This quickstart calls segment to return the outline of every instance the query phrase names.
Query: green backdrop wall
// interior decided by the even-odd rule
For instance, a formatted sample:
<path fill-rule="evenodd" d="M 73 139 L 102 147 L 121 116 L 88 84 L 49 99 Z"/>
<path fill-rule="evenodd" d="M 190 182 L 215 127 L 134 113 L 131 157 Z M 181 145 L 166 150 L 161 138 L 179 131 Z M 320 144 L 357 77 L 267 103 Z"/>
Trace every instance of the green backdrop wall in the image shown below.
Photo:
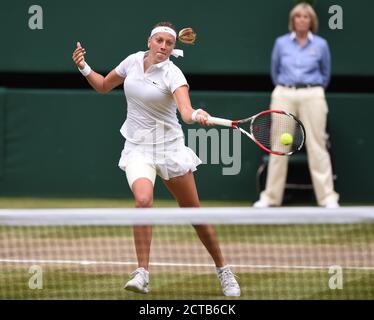
<path fill-rule="evenodd" d="M 177 62 L 187 74 L 268 74 L 271 49 L 276 37 L 287 32 L 288 14 L 295 2 L 291 0 L 221 0 L 191 0 L 187 2 L 170 0 L 152 1 L 94 0 L 90 1 L 76 0 L 55 1 L 47 0 L 39 0 L 35 2 L 24 0 L 11 1 L 6 0 L 1 2 L 0 19 L 0 35 L 4 49 L 0 51 L 0 71 L 41 72 L 71 72 L 76 70 L 71 60 L 71 53 L 75 46 L 76 41 L 80 40 L 87 50 L 87 59 L 96 70 L 107 71 L 112 69 L 129 54 L 146 48 L 146 41 L 152 27 L 157 21 L 170 20 L 179 28 L 192 25 L 198 34 L 197 44 L 192 47 L 184 47 L 186 57 Z M 374 45 L 371 40 L 372 18 L 374 2 L 369 0 L 316 0 L 316 10 L 320 20 L 320 35 L 328 39 L 332 53 L 332 74 L 363 75 L 374 75 L 374 65 L 371 61 L 374 54 Z M 27 25 L 32 14 L 27 13 L 31 4 L 38 4 L 43 10 L 43 30 L 31 30 Z M 328 21 L 332 14 L 328 12 L 331 5 L 340 5 L 343 10 L 343 30 L 329 30 Z"/>
<path fill-rule="evenodd" d="M 168 0 L 159 2 L 149 1 L 95 0 L 91 1 L 75 0 L 58 1 L 42 0 L 32 3 L 26 0 L 2 1 L 0 13 L 0 35 L 3 45 L 0 51 L 0 72 L 40 73 L 47 78 L 49 73 L 62 73 L 77 72 L 70 56 L 77 40 L 87 48 L 87 61 L 98 71 L 109 71 L 129 54 L 146 48 L 146 41 L 153 23 L 169 19 L 179 28 L 192 25 L 199 35 L 195 47 L 180 46 L 185 50 L 185 57 L 176 62 L 186 74 L 258 74 L 269 75 L 270 55 L 275 38 L 287 31 L 288 12 L 294 6 L 295 0 L 233 0 L 229 1 L 191 0 L 187 3 Z M 37 90 L 0 88 L 0 195 L 130 197 L 124 174 L 116 167 L 123 144 L 119 129 L 125 117 L 125 100 L 120 90 L 104 96 L 89 90 Z M 374 99 L 372 94 L 329 94 L 328 99 L 330 105 L 329 126 L 332 144 L 331 154 L 337 179 L 336 188 L 344 201 L 373 201 L 374 171 L 372 167 L 374 156 L 369 139 Z M 366 39 L 371 39 L 371 17 L 374 7 L 374 2 L 367 0 L 316 0 L 316 9 L 320 22 L 320 34 L 329 41 L 332 54 L 332 74 L 337 75 L 374 75 L 374 45 Z M 230 165 L 210 159 L 195 173 L 202 199 L 224 199 L 253 200 L 257 198 L 255 176 L 263 154 L 254 144 L 242 139 L 241 144 L 240 175 L 223 175 L 223 168 L 230 170 Z M 192 92 L 191 97 L 195 106 L 205 106 L 211 113 L 229 117 L 247 116 L 265 108 L 269 102 L 270 92 Z M 331 15 L 328 11 L 331 5 L 340 5 L 343 10 L 343 30 L 330 30 L 327 24 Z M 27 12 L 33 3 L 43 8 L 43 30 L 31 30 L 28 25 L 31 15 Z M 156 188 L 157 196 L 166 198 L 170 196 L 159 182 Z M 184 126 L 187 140 L 190 132 L 199 128 Z M 358 121 L 353 121 L 349 116 L 354 108 Z"/>
<path fill-rule="evenodd" d="M 122 91 L 116 91 L 106 95 L 100 95 L 90 90 L 48 90 L 0 89 L 0 151 L 0 196 L 39 196 L 78 197 L 131 197 L 124 173 L 118 168 L 117 163 L 124 143 L 119 131 L 126 114 L 125 102 Z M 374 179 L 371 123 L 374 116 L 374 94 L 359 95 L 349 94 L 328 94 L 328 101 L 330 106 L 329 123 L 332 145 L 331 153 L 337 179 L 336 188 L 341 195 L 343 202 L 366 202 L 373 201 Z M 201 198 L 206 199 L 255 200 L 257 196 L 256 192 L 255 175 L 263 154 L 257 146 L 243 137 L 241 143 L 240 173 L 235 175 L 223 175 L 223 167 L 230 169 L 231 165 L 221 159 L 217 165 L 208 157 L 207 164 L 201 165 L 196 174 L 196 178 Z M 270 98 L 269 93 L 213 92 L 192 92 L 191 96 L 194 106 L 203 106 L 213 114 L 230 117 L 244 117 L 266 108 Z M 170 198 L 162 183 L 158 180 L 156 184 L 156 195 L 161 198 Z M 196 130 L 200 127 L 183 125 L 188 145 L 188 129 Z M 352 108 L 354 108 L 357 120 L 351 119 Z M 234 140 L 233 132 L 230 131 L 230 141 Z"/>

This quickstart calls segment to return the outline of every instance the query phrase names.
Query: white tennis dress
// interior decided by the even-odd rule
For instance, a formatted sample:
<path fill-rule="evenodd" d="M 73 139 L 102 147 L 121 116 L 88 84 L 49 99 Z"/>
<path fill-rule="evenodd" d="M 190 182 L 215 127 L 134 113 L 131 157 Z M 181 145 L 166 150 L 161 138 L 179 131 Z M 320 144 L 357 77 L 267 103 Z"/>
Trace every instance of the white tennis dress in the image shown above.
<path fill-rule="evenodd" d="M 189 170 L 194 171 L 201 161 L 192 150 L 185 145 L 183 132 L 177 117 L 177 107 L 173 97 L 174 91 L 181 86 L 188 84 L 181 70 L 168 59 L 158 64 L 151 65 L 144 73 L 144 59 L 146 52 L 141 51 L 127 57 L 115 69 L 116 73 L 125 79 L 124 84 L 124 90 L 127 101 L 127 117 L 120 131 L 126 140 L 118 166 L 126 172 L 126 167 L 134 163 L 142 163 L 150 165 L 160 177 L 167 180 L 171 178 L 186 174 Z M 141 173 L 136 173 L 139 178 Z"/>

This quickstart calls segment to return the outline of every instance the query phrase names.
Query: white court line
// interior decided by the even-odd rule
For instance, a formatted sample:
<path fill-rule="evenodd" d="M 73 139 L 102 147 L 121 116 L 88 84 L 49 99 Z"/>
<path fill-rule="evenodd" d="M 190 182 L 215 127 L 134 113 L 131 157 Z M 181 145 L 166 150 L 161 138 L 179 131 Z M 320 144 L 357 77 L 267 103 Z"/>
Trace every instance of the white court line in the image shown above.
<path fill-rule="evenodd" d="M 0 263 L 19 263 L 24 264 L 28 263 L 45 264 L 68 264 L 91 265 L 137 265 L 137 262 L 109 261 L 81 260 L 54 260 L 32 259 L 0 259 Z M 332 265 L 317 266 L 289 265 L 252 265 L 234 264 L 230 264 L 231 267 L 238 268 L 261 269 L 326 269 L 331 267 Z M 158 266 L 187 267 L 215 267 L 214 264 L 199 264 L 177 263 L 154 262 L 149 265 Z M 344 266 L 338 265 L 344 269 L 357 270 L 374 270 L 374 267 L 362 266 Z"/>

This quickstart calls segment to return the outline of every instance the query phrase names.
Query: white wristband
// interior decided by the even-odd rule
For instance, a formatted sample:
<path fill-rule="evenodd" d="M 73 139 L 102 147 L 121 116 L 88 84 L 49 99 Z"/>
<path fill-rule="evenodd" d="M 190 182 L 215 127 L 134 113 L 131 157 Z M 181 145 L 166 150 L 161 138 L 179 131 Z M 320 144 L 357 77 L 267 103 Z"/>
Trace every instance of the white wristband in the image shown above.
<path fill-rule="evenodd" d="M 196 117 L 198 112 L 201 111 L 202 111 L 202 109 L 198 109 L 194 111 L 193 112 L 191 115 L 191 120 L 194 122 L 198 121 L 196 119 Z"/>
<path fill-rule="evenodd" d="M 83 76 L 87 77 L 90 73 L 92 70 L 90 66 L 85 62 L 85 65 L 83 69 L 80 69 L 78 66 L 78 70 L 82 73 Z"/>

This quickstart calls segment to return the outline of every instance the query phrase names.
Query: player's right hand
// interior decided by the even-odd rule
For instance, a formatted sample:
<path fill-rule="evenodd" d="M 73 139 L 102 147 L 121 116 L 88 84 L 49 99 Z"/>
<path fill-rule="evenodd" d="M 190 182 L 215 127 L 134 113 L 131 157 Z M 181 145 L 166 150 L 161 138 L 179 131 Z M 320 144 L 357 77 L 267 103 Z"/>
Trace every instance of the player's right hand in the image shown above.
<path fill-rule="evenodd" d="M 196 117 L 197 123 L 198 121 L 201 125 L 208 126 L 214 126 L 214 123 L 212 123 L 208 121 L 208 117 L 211 116 L 206 111 L 202 110 L 201 110 L 197 113 Z"/>
<path fill-rule="evenodd" d="M 77 46 L 73 53 L 72 58 L 76 65 L 81 69 L 83 69 L 85 65 L 85 61 L 84 56 L 86 53 L 85 49 L 81 47 L 81 46 L 80 42 L 77 42 Z"/>

